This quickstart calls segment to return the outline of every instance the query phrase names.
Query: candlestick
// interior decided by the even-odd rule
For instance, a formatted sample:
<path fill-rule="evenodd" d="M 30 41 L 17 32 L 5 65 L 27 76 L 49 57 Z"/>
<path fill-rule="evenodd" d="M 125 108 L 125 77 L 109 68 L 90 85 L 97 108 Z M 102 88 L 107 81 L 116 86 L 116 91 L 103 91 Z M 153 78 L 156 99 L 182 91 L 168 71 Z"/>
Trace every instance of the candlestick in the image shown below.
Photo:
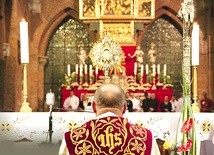
<path fill-rule="evenodd" d="M 21 23 L 20 21 L 20 34 L 21 50 L 21 63 L 23 63 L 23 88 L 22 92 L 23 94 L 23 100 L 22 105 L 20 109 L 20 112 L 32 112 L 32 110 L 29 106 L 29 103 L 27 101 L 28 96 L 27 93 L 27 63 L 29 63 L 29 50 L 28 33 L 28 23 L 23 19 Z"/>
<path fill-rule="evenodd" d="M 167 67 L 165 63 L 164 65 L 164 76 L 166 76 L 166 71 Z"/>
<path fill-rule="evenodd" d="M 23 19 L 20 23 L 20 40 L 21 56 L 21 63 L 29 63 L 29 48 L 28 33 L 28 23 Z"/>
<path fill-rule="evenodd" d="M 156 68 L 155 64 L 153 64 L 153 76 L 155 76 L 156 72 L 155 70 Z"/>
<path fill-rule="evenodd" d="M 194 105 L 194 112 L 200 112 L 200 110 L 198 102 L 198 97 L 197 88 L 198 90 L 197 83 L 197 65 L 193 66 L 193 99 L 194 103 L 192 104 L 192 108 Z"/>
<path fill-rule="evenodd" d="M 27 95 L 27 65 L 28 64 L 24 63 L 23 70 L 23 100 L 22 105 L 20 111 L 21 112 L 32 112 L 32 110 L 29 106 L 29 103 L 27 101 L 28 96 Z"/>
<path fill-rule="evenodd" d="M 157 79 L 157 84 L 155 85 L 160 86 L 161 85 L 160 82 L 160 64 L 158 64 L 157 67 L 157 76 L 158 74 Z"/>
<path fill-rule="evenodd" d="M 158 64 L 157 67 L 157 73 L 159 76 L 160 72 L 160 64 Z"/>
<path fill-rule="evenodd" d="M 89 76 L 92 77 L 92 65 L 89 65 Z"/>
<path fill-rule="evenodd" d="M 137 63 L 135 61 L 134 66 L 134 75 L 138 74 L 137 73 Z"/>
<path fill-rule="evenodd" d="M 84 69 L 86 75 L 87 73 L 87 65 L 86 63 Z"/>
<path fill-rule="evenodd" d="M 80 64 L 80 74 L 79 72 L 80 76 L 81 77 L 83 73 L 82 74 L 83 68 L 82 64 Z"/>
<path fill-rule="evenodd" d="M 96 65 L 95 72 L 95 82 L 97 82 L 98 78 L 98 67 Z"/>
<path fill-rule="evenodd" d="M 78 65 L 77 63 L 75 67 L 76 68 L 75 71 L 77 75 L 78 73 Z"/>
<path fill-rule="evenodd" d="M 143 64 L 142 66 L 141 64 L 141 76 L 143 76 L 144 68 Z"/>
<path fill-rule="evenodd" d="M 69 77 L 70 75 L 70 64 L 68 64 L 67 67 L 67 73 Z"/>
<path fill-rule="evenodd" d="M 146 72 L 147 76 L 149 72 L 149 68 L 147 63 L 146 65 Z"/>
<path fill-rule="evenodd" d="M 199 65 L 199 25 L 196 23 L 193 24 L 192 37 L 192 64 L 193 66 L 198 65 Z"/>
<path fill-rule="evenodd" d="M 95 73 L 97 76 L 98 72 L 98 67 L 96 66 Z"/>

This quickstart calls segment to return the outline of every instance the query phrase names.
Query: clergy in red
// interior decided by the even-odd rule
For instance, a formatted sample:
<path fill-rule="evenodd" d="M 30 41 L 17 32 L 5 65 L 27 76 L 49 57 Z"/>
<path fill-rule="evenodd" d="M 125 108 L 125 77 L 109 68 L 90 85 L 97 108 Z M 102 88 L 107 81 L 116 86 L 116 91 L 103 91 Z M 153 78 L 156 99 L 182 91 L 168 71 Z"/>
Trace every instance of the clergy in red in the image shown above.
<path fill-rule="evenodd" d="M 113 84 L 105 84 L 98 88 L 98 89 L 95 93 L 94 99 L 95 101 L 92 105 L 93 110 L 96 114 L 97 118 L 86 123 L 81 126 L 70 131 L 65 133 L 65 139 L 67 148 L 70 155 L 108 155 L 112 154 L 119 155 L 151 155 L 149 154 L 160 155 L 156 142 L 153 137 L 151 131 L 140 126 L 129 123 L 127 119 L 122 117 L 123 113 L 126 111 L 126 107 L 125 94 L 121 88 Z"/>

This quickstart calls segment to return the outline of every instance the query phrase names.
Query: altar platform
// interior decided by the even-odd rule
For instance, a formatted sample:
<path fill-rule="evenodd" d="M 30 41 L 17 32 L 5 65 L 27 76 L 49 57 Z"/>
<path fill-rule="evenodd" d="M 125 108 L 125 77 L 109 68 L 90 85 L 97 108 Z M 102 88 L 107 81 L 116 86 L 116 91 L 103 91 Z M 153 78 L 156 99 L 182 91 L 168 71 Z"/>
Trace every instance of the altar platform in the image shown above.
<path fill-rule="evenodd" d="M 6 140 L 17 141 L 25 138 L 34 142 L 39 143 L 46 142 L 48 141 L 49 119 L 50 112 L 35 112 L 31 113 L 11 112 L 4 112 L 0 114 L 0 140 Z M 149 113 L 137 112 L 131 113 L 127 112 L 124 116 L 130 121 L 135 124 L 138 124 L 145 127 L 149 129 L 153 132 L 155 138 L 169 141 L 173 142 L 175 138 L 177 130 L 178 122 L 180 113 Z M 95 114 L 91 112 L 52 112 L 53 120 L 52 118 L 53 130 L 53 143 L 56 143 L 61 140 L 65 131 L 78 126 L 91 119 L 95 118 Z M 195 113 L 197 134 L 196 136 L 198 141 L 209 140 L 213 139 L 214 133 L 214 124 L 213 113 Z"/>

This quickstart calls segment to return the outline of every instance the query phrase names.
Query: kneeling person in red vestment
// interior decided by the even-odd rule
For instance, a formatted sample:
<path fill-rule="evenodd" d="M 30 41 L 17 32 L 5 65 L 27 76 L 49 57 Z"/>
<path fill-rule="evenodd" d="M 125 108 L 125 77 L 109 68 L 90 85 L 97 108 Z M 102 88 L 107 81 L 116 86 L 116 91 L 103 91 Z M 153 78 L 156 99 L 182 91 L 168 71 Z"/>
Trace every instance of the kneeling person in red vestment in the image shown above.
<path fill-rule="evenodd" d="M 151 131 L 140 126 L 135 125 L 128 122 L 126 118 L 122 117 L 126 110 L 126 106 L 125 95 L 121 88 L 113 84 L 106 84 L 99 87 L 95 93 L 94 100 L 95 101 L 92 105 L 93 110 L 96 114 L 96 119 L 87 122 L 80 127 L 74 129 L 65 133 L 64 137 L 68 151 L 70 155 L 102 155 L 108 155 L 112 154 L 117 155 L 160 155 L 159 150 L 156 142 L 152 135 Z"/>

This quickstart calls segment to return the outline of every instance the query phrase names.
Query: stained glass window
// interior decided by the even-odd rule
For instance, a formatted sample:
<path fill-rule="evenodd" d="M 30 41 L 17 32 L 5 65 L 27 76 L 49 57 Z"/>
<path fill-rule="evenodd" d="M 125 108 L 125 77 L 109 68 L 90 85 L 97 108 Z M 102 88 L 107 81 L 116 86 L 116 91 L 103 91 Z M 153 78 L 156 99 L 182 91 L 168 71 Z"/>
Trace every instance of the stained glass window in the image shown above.
<path fill-rule="evenodd" d="M 45 67 L 45 80 L 44 84 L 45 88 L 45 93 L 49 92 L 49 89 L 53 89 L 52 90 L 55 94 L 56 98 L 57 106 L 60 106 L 60 86 L 61 82 L 64 78 L 64 76 L 67 72 L 67 65 L 70 64 L 71 66 L 71 73 L 76 70 L 75 69 L 75 64 L 78 64 L 79 60 L 78 57 L 80 49 L 80 47 L 83 47 L 88 54 L 90 50 L 90 44 L 89 35 L 85 28 L 83 24 L 74 19 L 69 18 L 71 19 L 65 19 L 62 23 L 56 30 L 53 34 L 48 46 L 47 51 L 48 62 Z M 85 60 L 88 61 L 90 60 Z"/>
<path fill-rule="evenodd" d="M 163 65 L 166 64 L 167 66 L 167 75 L 169 75 L 174 86 L 174 90 L 175 94 L 180 94 L 181 90 L 181 78 L 183 54 L 182 49 L 182 30 L 167 16 L 163 16 L 163 17 L 156 20 L 149 28 L 145 33 L 144 38 L 142 41 L 142 48 L 146 56 L 148 55 L 148 52 L 150 48 L 151 43 L 155 43 L 156 59 L 156 64 L 160 64 L 161 66 L 162 71 L 163 69 Z M 149 64 L 148 57 L 146 57 L 144 61 Z"/>

